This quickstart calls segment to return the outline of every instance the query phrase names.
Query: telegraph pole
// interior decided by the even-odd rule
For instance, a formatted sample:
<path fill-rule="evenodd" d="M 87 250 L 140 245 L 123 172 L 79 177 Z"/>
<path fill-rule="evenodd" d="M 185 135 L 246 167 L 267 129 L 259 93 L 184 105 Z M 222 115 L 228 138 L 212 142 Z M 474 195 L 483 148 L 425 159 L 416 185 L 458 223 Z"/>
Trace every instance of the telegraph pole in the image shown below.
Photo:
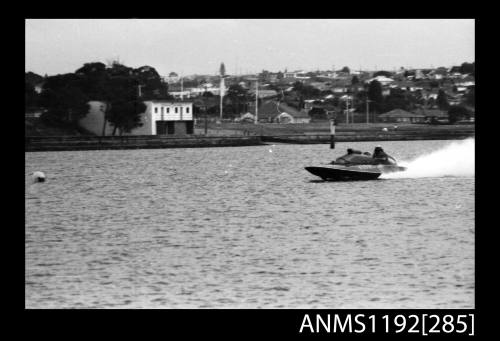
<path fill-rule="evenodd" d="M 182 101 L 183 99 L 183 78 L 181 74 L 181 95 L 180 97 Z"/>
<path fill-rule="evenodd" d="M 330 149 L 334 149 L 335 147 L 335 129 L 336 121 L 335 119 L 331 119 L 330 122 Z"/>
<path fill-rule="evenodd" d="M 220 119 L 222 123 L 223 109 L 223 105 L 224 87 L 225 68 L 224 63 L 221 63 L 220 69 L 219 70 L 221 79 L 220 82 Z"/>
<path fill-rule="evenodd" d="M 220 88 L 220 119 L 222 122 L 223 109 L 223 105 L 224 87 L 224 79 L 221 75 Z"/>
<path fill-rule="evenodd" d="M 255 112 L 255 124 L 259 123 L 258 122 L 258 77 L 256 80 L 256 95 Z"/>
<path fill-rule="evenodd" d="M 346 101 L 346 124 L 349 124 L 349 100 L 347 96 Z"/>
<path fill-rule="evenodd" d="M 369 124 L 369 103 L 370 101 L 367 97 L 366 102 L 366 123 Z"/>

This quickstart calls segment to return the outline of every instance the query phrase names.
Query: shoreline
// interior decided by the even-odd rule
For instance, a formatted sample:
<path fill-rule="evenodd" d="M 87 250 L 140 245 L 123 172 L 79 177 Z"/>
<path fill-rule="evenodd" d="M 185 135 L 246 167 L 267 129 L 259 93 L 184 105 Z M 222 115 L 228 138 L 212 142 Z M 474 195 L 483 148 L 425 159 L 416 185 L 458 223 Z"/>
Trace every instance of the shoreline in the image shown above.
<path fill-rule="evenodd" d="M 323 133 L 318 134 L 310 133 L 291 134 L 236 136 L 210 136 L 200 135 L 180 137 L 150 136 L 25 136 L 25 152 L 50 151 L 99 150 L 144 149 L 183 148 L 235 147 L 240 146 L 256 146 L 276 143 L 299 144 L 330 144 L 330 135 Z M 402 141 L 427 140 L 450 140 L 463 139 L 475 136 L 475 130 L 470 128 L 461 129 L 432 129 L 424 131 L 406 130 L 374 131 L 339 131 L 335 136 L 335 142 Z"/>

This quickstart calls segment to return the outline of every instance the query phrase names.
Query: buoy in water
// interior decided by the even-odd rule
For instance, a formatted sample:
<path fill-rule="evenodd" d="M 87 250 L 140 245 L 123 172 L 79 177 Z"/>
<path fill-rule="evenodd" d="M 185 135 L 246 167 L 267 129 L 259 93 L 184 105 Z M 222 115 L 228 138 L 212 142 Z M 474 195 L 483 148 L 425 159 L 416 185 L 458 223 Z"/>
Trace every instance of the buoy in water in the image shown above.
<path fill-rule="evenodd" d="M 382 131 L 387 132 L 388 130 L 388 129 L 384 127 L 382 130 Z"/>
<path fill-rule="evenodd" d="M 46 178 L 44 173 L 40 171 L 35 171 L 32 176 L 35 182 L 45 182 L 45 180 Z"/>

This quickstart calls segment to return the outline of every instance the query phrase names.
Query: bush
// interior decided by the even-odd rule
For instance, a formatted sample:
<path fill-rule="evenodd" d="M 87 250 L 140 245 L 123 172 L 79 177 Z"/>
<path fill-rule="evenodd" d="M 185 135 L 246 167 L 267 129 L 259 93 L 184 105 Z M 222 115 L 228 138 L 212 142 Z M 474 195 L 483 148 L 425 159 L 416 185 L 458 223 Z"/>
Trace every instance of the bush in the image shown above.
<path fill-rule="evenodd" d="M 448 113 L 449 122 L 452 124 L 458 121 L 465 119 L 469 119 L 470 115 L 470 113 L 468 109 L 463 106 L 458 105 L 454 105 L 449 108 Z"/>

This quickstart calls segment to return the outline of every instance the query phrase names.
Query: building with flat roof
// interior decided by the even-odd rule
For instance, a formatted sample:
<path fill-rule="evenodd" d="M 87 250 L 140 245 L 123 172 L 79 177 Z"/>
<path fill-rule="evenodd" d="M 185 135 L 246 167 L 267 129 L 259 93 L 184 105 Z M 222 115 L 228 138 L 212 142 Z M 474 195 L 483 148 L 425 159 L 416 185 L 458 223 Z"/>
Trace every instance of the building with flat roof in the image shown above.
<path fill-rule="evenodd" d="M 142 126 L 135 128 L 129 133 L 123 133 L 123 135 L 162 135 L 181 136 L 193 134 L 194 129 L 193 110 L 193 103 L 189 101 L 167 100 L 151 100 L 143 102 L 146 106 L 145 112 L 141 114 L 141 120 Z M 104 130 L 104 135 L 111 135 L 114 127 L 108 122 L 104 123 L 104 118 L 106 106 L 105 102 L 95 101 L 89 102 L 90 109 L 88 114 L 79 121 L 79 125 L 83 128 L 97 135 L 102 135 Z"/>

